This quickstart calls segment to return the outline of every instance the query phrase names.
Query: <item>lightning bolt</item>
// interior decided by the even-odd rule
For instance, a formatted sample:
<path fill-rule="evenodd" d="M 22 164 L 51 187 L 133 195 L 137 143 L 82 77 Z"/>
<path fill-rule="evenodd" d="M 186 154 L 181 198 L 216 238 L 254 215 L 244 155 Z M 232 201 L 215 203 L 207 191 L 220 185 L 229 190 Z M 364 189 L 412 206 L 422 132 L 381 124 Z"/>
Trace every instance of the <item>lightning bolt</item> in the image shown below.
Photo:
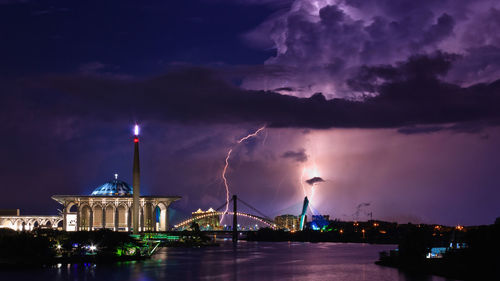
<path fill-rule="evenodd" d="M 229 186 L 228 181 L 226 177 L 226 173 L 229 165 L 229 159 L 233 149 L 231 148 L 230 148 L 225 159 L 225 165 L 222 172 L 222 177 L 226 191 L 226 205 L 225 210 L 220 220 L 220 222 L 221 224 L 224 217 L 228 210 L 229 198 Z"/>
<path fill-rule="evenodd" d="M 300 177 L 300 183 L 305 197 L 306 195 L 307 197 L 307 192 L 305 183 L 304 178 L 306 172 L 309 172 L 309 176 L 314 177 L 319 176 L 319 173 L 315 158 L 311 161 L 313 162 L 312 167 L 313 168 L 309 167 L 303 166 L 302 171 Z M 312 213 L 313 213 L 313 202 L 315 191 L 316 183 L 313 183 L 310 188 L 309 204 L 309 208 Z"/>
<path fill-rule="evenodd" d="M 234 146 L 229 149 L 225 159 L 225 165 L 222 172 L 222 177 L 226 191 L 226 205 L 225 210 L 222 215 L 220 221 L 221 224 L 223 220 L 226 213 L 227 214 L 229 206 L 229 186 L 228 181 L 226 176 L 227 170 L 229 166 L 229 160 L 234 147 Z M 237 141 L 236 145 L 240 144 L 245 141 L 251 138 L 255 137 L 262 131 L 267 127 L 265 125 L 258 129 L 254 132 L 242 138 Z"/>
<path fill-rule="evenodd" d="M 257 130 L 253 133 L 246 136 L 240 139 L 237 143 L 238 144 L 239 144 L 248 139 L 256 136 L 263 130 L 265 129 L 265 126 L 263 126 Z"/>
<path fill-rule="evenodd" d="M 304 193 L 304 197 L 307 196 L 306 190 L 304 184 L 304 175 L 306 171 L 306 169 L 307 168 L 303 167 L 302 172 L 300 178 L 300 183 Z"/>

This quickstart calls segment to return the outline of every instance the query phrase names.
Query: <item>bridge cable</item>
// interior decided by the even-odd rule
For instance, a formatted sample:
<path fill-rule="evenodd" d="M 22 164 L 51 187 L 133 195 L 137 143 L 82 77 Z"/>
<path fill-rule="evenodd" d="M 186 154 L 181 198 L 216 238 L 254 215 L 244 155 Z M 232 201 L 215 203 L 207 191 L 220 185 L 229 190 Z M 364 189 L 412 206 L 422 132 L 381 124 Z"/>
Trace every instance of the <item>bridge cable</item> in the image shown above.
<path fill-rule="evenodd" d="M 228 203 L 225 203 L 216 209 L 215 210 L 215 211 L 219 211 L 227 205 L 225 204 L 228 204 L 232 202 L 233 200 L 233 198 L 232 198 L 228 201 L 226 202 Z"/>
<path fill-rule="evenodd" d="M 237 198 L 239 201 L 251 209 L 256 212 L 261 216 L 271 221 L 274 221 L 266 215 L 261 212 L 252 206 L 241 199 L 239 198 Z"/>

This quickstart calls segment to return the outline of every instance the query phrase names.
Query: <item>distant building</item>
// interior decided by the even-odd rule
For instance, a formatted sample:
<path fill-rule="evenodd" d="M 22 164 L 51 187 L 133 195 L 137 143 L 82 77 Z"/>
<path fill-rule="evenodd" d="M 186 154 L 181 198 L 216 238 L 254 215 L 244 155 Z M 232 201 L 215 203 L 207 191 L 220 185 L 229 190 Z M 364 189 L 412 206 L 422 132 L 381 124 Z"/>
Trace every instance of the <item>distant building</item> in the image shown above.
<path fill-rule="evenodd" d="M 20 214 L 20 209 L 0 209 L 0 216 L 19 216 Z"/>
<path fill-rule="evenodd" d="M 312 221 L 323 221 L 321 220 L 329 221 L 330 216 L 328 215 L 312 215 Z"/>
<path fill-rule="evenodd" d="M 328 226 L 330 222 L 329 219 L 330 216 L 328 215 L 312 215 L 312 219 L 311 223 L 309 223 L 308 227 L 314 230 L 325 230 Z"/>
<path fill-rule="evenodd" d="M 0 212 L 0 228 L 8 228 L 19 231 L 29 231 L 38 228 L 45 228 L 62 229 L 62 221 L 63 221 L 61 216 L 32 216 L 20 215 L 20 209 L 2 209 Z"/>
<path fill-rule="evenodd" d="M 278 228 L 280 229 L 284 229 L 290 231 L 295 231 L 299 229 L 300 225 L 300 218 L 297 216 L 292 215 L 288 214 L 284 214 L 286 215 L 282 215 L 275 217 L 275 222 Z"/>
<path fill-rule="evenodd" d="M 193 222 L 197 223 L 201 229 L 207 230 L 211 230 L 220 229 L 220 217 L 216 211 L 212 208 L 210 208 L 206 211 L 203 211 L 200 209 L 192 213 Z"/>

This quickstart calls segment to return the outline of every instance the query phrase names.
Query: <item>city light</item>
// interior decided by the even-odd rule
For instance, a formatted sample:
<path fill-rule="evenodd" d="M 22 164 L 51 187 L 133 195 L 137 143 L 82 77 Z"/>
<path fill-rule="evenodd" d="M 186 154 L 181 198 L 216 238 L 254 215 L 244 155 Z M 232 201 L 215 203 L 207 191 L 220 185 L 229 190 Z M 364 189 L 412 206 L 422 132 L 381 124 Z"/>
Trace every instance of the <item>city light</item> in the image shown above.
<path fill-rule="evenodd" d="M 174 226 L 175 228 L 179 228 L 184 227 L 190 225 L 193 221 L 213 216 L 225 214 L 223 212 L 210 212 L 212 213 L 202 215 L 195 218 L 190 218 L 185 220 Z M 238 212 L 235 214 L 240 217 L 244 217 L 252 219 L 267 225 L 268 226 L 272 228 L 276 228 L 276 225 L 257 216 L 245 213 Z M 233 215 L 234 213 L 230 211 L 229 210 L 226 214 Z M 224 228 L 228 225 L 224 224 Z"/>

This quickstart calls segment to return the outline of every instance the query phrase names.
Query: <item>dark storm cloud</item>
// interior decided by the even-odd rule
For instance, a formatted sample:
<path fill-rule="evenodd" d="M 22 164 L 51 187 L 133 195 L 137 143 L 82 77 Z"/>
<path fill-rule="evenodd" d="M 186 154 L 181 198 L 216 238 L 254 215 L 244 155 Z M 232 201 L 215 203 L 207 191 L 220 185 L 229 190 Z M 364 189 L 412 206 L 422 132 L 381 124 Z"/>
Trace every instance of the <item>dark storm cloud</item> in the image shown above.
<path fill-rule="evenodd" d="M 320 177 L 314 177 L 312 178 L 305 181 L 305 182 L 311 186 L 312 186 L 316 183 L 325 182 L 325 180 Z"/>
<path fill-rule="evenodd" d="M 459 55 L 447 54 L 439 52 L 432 55 L 419 55 L 410 57 L 407 61 L 398 63 L 396 66 L 390 65 L 362 66 L 357 73 L 351 78 L 347 80 L 347 84 L 353 91 L 363 92 L 378 93 L 381 89 L 379 85 L 388 81 L 391 83 L 409 81 L 420 81 L 437 80 L 437 78 L 446 74 L 449 70 L 453 62 L 458 59 Z"/>
<path fill-rule="evenodd" d="M 347 97 L 359 95 L 346 85 L 350 76 L 363 66 L 390 65 L 420 53 L 432 53 L 437 51 L 458 53 L 462 55 L 463 63 L 457 62 L 458 69 L 450 71 L 449 76 L 444 80 L 465 86 L 481 82 L 492 82 L 499 78 L 500 64 L 494 62 L 474 63 L 481 54 L 471 50 L 490 48 L 500 48 L 500 37 L 497 31 L 500 25 L 500 2 L 485 0 L 472 1 L 464 0 L 423 1 L 403 0 L 399 1 L 381 0 L 295 0 L 289 9 L 272 16 L 256 28 L 248 32 L 245 37 L 250 43 L 263 48 L 275 48 L 277 53 L 266 61 L 266 65 L 287 67 L 292 70 L 281 76 L 265 78 L 250 76 L 245 80 L 244 87 L 251 89 L 273 89 L 283 87 L 290 87 L 296 90 L 291 94 L 304 97 L 316 92 L 322 92 L 328 97 Z M 495 57 L 491 52 L 485 56 Z"/>
<path fill-rule="evenodd" d="M 275 92 L 282 92 L 280 91 L 286 92 L 290 92 L 294 90 L 293 88 L 287 87 L 284 87 L 280 88 L 274 89 Z"/>
<path fill-rule="evenodd" d="M 430 26 L 423 35 L 423 37 L 420 43 L 425 46 L 434 43 L 439 42 L 444 39 L 451 35 L 455 24 L 455 20 L 448 14 L 444 13 L 438 18 L 436 23 Z"/>
<path fill-rule="evenodd" d="M 463 87 L 442 81 L 439 77 L 445 75 L 451 64 L 458 56 L 440 53 L 429 56 L 413 56 L 408 61 L 399 63 L 395 66 L 387 65 L 361 68 L 360 72 L 349 80 L 349 86 L 359 91 L 377 93 L 360 100 L 333 99 L 327 100 L 320 92 L 306 99 L 272 92 L 244 90 L 231 85 L 223 80 L 217 72 L 199 68 L 185 68 L 151 79 L 135 81 L 86 76 L 63 76 L 47 78 L 35 86 L 51 92 L 53 102 L 42 106 L 50 114 L 69 116 L 79 115 L 109 120 L 136 116 L 142 120 L 150 119 L 180 122 L 194 124 L 233 124 L 249 122 L 267 125 L 273 127 L 329 128 L 333 127 L 354 128 L 387 128 L 410 127 L 416 125 L 434 125 L 446 123 L 463 123 L 488 125 L 497 124 L 500 117 L 500 81 Z"/>
<path fill-rule="evenodd" d="M 291 159 L 298 162 L 306 162 L 308 159 L 308 157 L 304 149 L 300 149 L 296 151 L 287 151 L 284 153 L 283 153 L 281 157 Z"/>
<path fill-rule="evenodd" d="M 414 126 L 410 127 L 406 127 L 398 129 L 398 132 L 404 134 L 408 135 L 417 134 L 427 134 L 432 133 L 439 132 L 445 129 L 446 129 L 446 127 L 440 126 Z"/>
<path fill-rule="evenodd" d="M 448 76 L 448 80 L 458 84 L 467 85 L 466 86 L 480 82 L 484 83 L 490 81 L 494 77 L 500 77 L 500 53 L 500 47 L 489 45 L 486 46 L 474 47 L 467 49 L 465 55 L 455 62 L 449 72 Z M 500 29 L 500 24 L 498 28 Z"/>

